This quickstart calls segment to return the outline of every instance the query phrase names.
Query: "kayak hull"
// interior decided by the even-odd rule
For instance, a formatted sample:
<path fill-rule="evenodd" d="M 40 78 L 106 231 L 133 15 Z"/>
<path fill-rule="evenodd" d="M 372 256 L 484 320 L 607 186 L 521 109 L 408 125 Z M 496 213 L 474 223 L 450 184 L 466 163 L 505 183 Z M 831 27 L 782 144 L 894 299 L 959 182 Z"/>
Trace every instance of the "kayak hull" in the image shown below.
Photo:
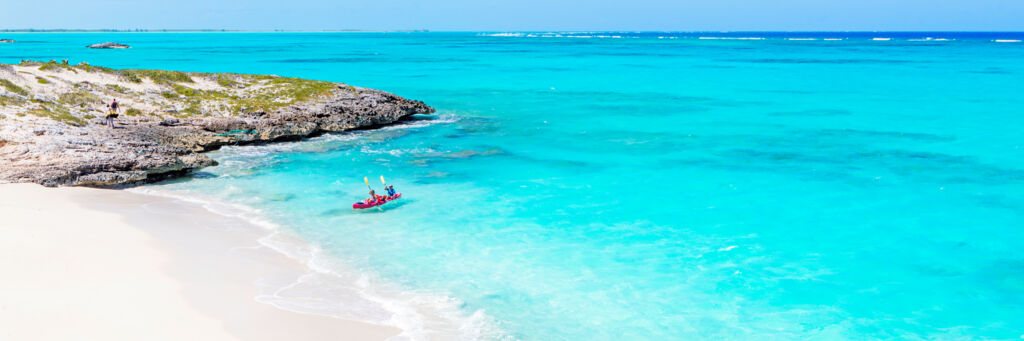
<path fill-rule="evenodd" d="M 393 198 L 385 200 L 381 200 L 369 203 L 362 202 L 358 202 L 353 204 L 353 209 L 363 209 L 375 207 L 380 206 L 387 203 L 399 199 L 403 193 L 397 193 Z"/>

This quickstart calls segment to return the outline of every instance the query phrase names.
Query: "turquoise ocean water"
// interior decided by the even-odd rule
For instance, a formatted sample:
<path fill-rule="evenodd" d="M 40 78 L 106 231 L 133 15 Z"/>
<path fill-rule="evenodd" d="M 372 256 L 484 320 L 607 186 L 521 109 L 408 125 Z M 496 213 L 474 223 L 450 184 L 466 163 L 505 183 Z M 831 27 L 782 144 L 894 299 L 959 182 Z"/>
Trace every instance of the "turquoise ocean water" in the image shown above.
<path fill-rule="evenodd" d="M 315 271 L 297 280 L 261 283 L 267 292 L 258 299 L 284 308 L 398 325 L 410 339 L 451 334 L 466 338 L 510 338 L 531 340 L 796 339 L 1020 339 L 1024 333 L 1024 47 L 1023 34 L 960 33 L 142 33 L 134 34 L 6 34 L 19 43 L 0 45 L 0 61 L 65 59 L 113 67 L 272 74 L 342 82 L 389 91 L 430 104 L 439 114 L 385 129 L 319 137 L 308 141 L 253 147 L 227 147 L 210 155 L 222 163 L 185 179 L 147 186 L 147 190 L 213 202 L 271 228 L 262 242 L 307 262 Z M 381 211 L 353 212 L 350 203 L 365 197 L 364 175 L 375 181 L 383 173 L 405 197 Z M 88 50 L 84 45 L 106 41 L 129 43 L 131 50 Z"/>

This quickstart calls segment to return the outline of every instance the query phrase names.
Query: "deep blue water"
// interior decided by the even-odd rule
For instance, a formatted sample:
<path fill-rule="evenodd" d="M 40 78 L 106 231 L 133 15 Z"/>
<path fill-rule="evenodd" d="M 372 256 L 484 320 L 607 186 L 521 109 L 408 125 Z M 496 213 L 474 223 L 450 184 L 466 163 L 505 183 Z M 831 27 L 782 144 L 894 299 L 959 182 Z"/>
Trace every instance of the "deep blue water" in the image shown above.
<path fill-rule="evenodd" d="M 281 230 L 265 240 L 323 270 L 264 300 L 284 307 L 346 317 L 373 316 L 375 321 L 400 325 L 411 338 L 454 334 L 469 338 L 570 339 L 1019 339 L 1024 333 L 1024 108 L 1024 33 L 581 33 L 529 32 L 525 33 L 161 33 L 130 34 L 4 34 L 20 42 L 0 46 L 0 63 L 31 59 L 70 59 L 104 66 L 272 74 L 328 80 L 381 89 L 424 101 L 438 109 L 438 115 L 384 130 L 321 137 L 309 141 L 272 146 L 229 148 L 211 154 L 223 164 L 203 171 L 197 177 L 148 187 L 251 207 Z M 381 211 L 354 212 L 349 205 L 365 196 L 364 175 L 378 184 L 382 173 L 405 197 Z M 83 46 L 107 40 L 130 44 L 131 50 L 88 50 Z M 294 236 L 317 247 L 303 248 Z"/>

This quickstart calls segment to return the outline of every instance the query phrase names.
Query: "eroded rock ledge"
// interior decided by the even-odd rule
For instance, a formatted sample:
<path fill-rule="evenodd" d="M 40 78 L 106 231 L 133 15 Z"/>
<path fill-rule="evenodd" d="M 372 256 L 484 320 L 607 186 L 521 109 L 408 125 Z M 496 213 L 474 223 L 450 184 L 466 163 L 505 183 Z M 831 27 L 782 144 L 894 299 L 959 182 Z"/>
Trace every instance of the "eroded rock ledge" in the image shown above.
<path fill-rule="evenodd" d="M 270 76 L 190 73 L 149 70 L 116 70 L 85 65 L 28 62 L 17 65 L 0 65 L 0 182 L 34 182 L 49 186 L 67 185 L 107 187 L 150 182 L 184 174 L 195 169 L 216 165 L 215 161 L 201 153 L 227 145 L 290 141 L 321 134 L 367 128 L 394 123 L 416 114 L 431 114 L 434 110 L 420 101 L 409 100 L 386 92 L 340 84 Z M 121 115 L 115 130 L 103 125 L 104 105 L 115 98 L 121 103 Z"/>

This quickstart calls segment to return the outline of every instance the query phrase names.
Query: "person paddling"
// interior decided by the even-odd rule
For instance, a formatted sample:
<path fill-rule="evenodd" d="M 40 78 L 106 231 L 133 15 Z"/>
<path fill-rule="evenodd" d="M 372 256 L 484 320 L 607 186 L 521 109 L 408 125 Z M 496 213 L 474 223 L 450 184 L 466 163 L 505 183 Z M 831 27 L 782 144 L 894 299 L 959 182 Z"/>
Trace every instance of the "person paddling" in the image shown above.
<path fill-rule="evenodd" d="M 387 185 L 383 176 L 381 176 L 381 180 L 384 185 L 385 196 L 377 195 L 370 185 L 368 177 L 364 177 L 364 183 L 366 183 L 369 194 L 369 198 L 363 199 L 365 200 L 353 204 L 353 209 L 364 209 L 379 206 L 398 198 L 400 194 L 396 192 L 392 185 Z"/>
<path fill-rule="evenodd" d="M 370 204 L 381 200 L 384 197 L 375 194 L 375 191 L 371 189 L 369 192 L 370 197 L 363 201 L 366 202 L 364 203 Z"/>

